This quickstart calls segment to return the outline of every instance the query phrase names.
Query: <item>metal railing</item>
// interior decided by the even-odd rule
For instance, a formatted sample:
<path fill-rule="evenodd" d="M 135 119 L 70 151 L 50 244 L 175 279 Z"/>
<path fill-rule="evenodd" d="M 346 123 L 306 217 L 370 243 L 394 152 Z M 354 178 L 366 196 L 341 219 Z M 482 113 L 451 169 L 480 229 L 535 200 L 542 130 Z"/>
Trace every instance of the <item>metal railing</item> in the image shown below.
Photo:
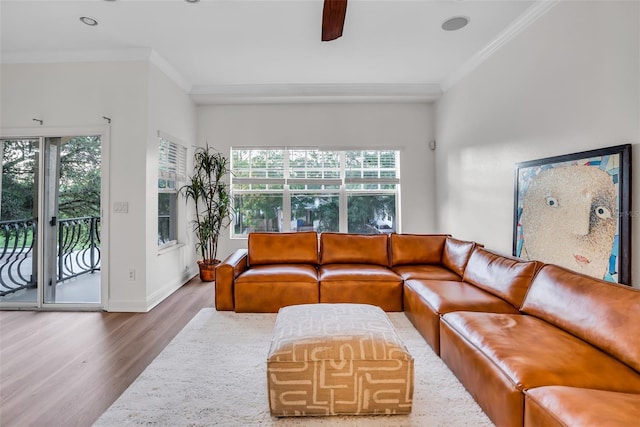
<path fill-rule="evenodd" d="M 25 220 L 5 221 L 0 222 L 0 297 L 10 294 L 23 289 L 37 287 L 37 263 L 34 252 L 34 245 L 37 240 L 37 219 L 26 219 Z M 59 283 L 83 274 L 92 273 L 100 269 L 100 217 L 80 217 L 76 218 L 58 220 L 57 225 L 57 273 L 56 282 Z"/>
<path fill-rule="evenodd" d="M 4 296 L 19 290 L 36 286 L 36 272 L 34 266 L 37 264 L 33 262 L 33 246 L 36 239 L 37 223 L 35 219 L 26 219 L 28 220 L 6 221 L 0 222 L 0 246 L 1 250 L 0 263 L 0 296 Z"/>

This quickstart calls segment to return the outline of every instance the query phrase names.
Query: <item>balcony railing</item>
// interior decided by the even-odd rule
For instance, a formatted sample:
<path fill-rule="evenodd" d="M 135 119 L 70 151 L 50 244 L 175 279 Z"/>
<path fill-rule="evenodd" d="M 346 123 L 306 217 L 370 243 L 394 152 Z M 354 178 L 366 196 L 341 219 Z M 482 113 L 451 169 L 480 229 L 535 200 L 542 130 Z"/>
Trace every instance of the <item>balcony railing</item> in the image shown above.
<path fill-rule="evenodd" d="M 26 219 L 25 220 L 5 221 L 0 222 L 0 297 L 28 288 L 34 288 L 37 284 L 37 264 L 34 252 L 34 246 L 37 236 L 37 219 Z M 57 222 L 58 231 L 57 252 L 57 283 L 85 274 L 94 272 L 100 269 L 100 217 L 81 217 L 61 220 Z"/>

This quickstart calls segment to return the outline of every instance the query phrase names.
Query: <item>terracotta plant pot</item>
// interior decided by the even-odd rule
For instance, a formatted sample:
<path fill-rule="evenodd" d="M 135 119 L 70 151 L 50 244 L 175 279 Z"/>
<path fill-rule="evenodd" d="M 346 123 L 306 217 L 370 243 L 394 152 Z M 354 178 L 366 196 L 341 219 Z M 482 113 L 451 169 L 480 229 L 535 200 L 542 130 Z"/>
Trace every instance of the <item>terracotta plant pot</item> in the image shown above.
<path fill-rule="evenodd" d="M 215 280 L 215 270 L 220 262 L 219 260 L 216 260 L 212 263 L 201 261 L 198 261 L 199 271 L 199 276 L 202 281 L 206 282 L 210 282 Z"/>

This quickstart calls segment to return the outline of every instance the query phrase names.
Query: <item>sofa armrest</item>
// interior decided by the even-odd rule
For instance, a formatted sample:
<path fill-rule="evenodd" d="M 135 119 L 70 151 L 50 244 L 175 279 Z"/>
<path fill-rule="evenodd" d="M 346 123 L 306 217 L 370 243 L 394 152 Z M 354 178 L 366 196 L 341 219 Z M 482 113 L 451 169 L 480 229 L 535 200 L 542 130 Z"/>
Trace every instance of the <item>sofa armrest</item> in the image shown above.
<path fill-rule="evenodd" d="M 238 249 L 229 256 L 217 266 L 215 273 L 215 305 L 217 310 L 222 311 L 234 311 L 234 283 L 236 278 L 248 268 L 247 260 L 248 258 L 248 253 L 247 249 Z"/>

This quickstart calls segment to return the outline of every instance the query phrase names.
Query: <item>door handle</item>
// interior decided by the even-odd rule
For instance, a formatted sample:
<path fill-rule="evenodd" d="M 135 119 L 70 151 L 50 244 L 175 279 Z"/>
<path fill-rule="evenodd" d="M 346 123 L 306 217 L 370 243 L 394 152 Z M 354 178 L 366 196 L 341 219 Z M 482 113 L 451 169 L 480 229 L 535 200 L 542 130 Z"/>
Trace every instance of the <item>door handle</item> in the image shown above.
<path fill-rule="evenodd" d="M 50 221 L 50 225 L 53 226 L 55 226 L 57 223 L 57 217 L 55 216 L 53 216 Z"/>

